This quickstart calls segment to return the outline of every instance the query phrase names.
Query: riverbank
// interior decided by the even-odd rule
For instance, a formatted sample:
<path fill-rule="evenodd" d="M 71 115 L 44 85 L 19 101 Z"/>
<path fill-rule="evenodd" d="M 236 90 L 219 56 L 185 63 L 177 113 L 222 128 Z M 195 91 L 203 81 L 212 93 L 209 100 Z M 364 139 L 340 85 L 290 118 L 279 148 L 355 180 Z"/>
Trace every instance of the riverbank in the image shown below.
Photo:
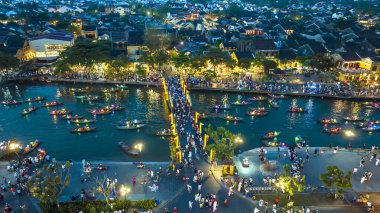
<path fill-rule="evenodd" d="M 277 95 L 281 95 L 299 98 L 308 98 L 308 97 L 324 99 L 337 99 L 355 101 L 380 101 L 380 97 L 352 97 L 338 96 L 334 95 L 316 94 L 303 93 L 293 92 L 280 92 L 258 91 L 244 89 L 226 88 L 220 88 L 198 87 L 189 87 L 190 92 L 191 91 L 210 92 L 217 92 L 234 93 L 247 94 L 266 95 L 270 95 L 272 94 Z"/>

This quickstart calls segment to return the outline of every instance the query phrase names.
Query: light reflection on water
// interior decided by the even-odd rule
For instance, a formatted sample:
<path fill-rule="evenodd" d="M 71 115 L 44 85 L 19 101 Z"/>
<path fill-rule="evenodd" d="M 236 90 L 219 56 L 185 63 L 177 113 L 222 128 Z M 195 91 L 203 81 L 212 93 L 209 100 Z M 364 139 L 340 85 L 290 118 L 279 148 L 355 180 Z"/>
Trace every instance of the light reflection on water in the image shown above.
<path fill-rule="evenodd" d="M 141 156 L 143 160 L 150 161 L 170 161 L 168 144 L 163 142 L 169 140 L 158 138 L 153 134 L 156 130 L 164 128 L 169 128 L 169 123 L 167 117 L 167 112 L 164 108 L 161 101 L 161 90 L 157 88 L 145 88 L 131 87 L 119 93 L 105 94 L 100 90 L 106 88 L 111 88 L 111 86 L 97 86 L 90 87 L 88 92 L 77 95 L 99 95 L 104 97 L 104 101 L 90 103 L 81 99 L 76 98 L 69 88 L 84 88 L 76 85 L 64 85 L 60 86 L 50 85 L 23 85 L 19 87 L 22 100 L 30 97 L 43 96 L 48 98 L 48 101 L 56 100 L 64 102 L 64 106 L 56 108 L 42 108 L 24 118 L 20 118 L 20 112 L 29 106 L 25 104 L 21 106 L 13 107 L 0 106 L 0 127 L 4 129 L 4 134 L 0 134 L 0 140 L 6 140 L 14 138 L 18 139 L 22 144 L 35 139 L 40 139 L 42 147 L 53 156 L 60 160 L 65 160 L 69 159 L 78 160 L 84 159 L 89 160 L 136 161 L 123 152 L 116 144 L 120 141 L 124 141 L 128 144 L 132 145 L 138 142 L 144 144 L 144 149 Z M 62 120 L 58 117 L 49 115 L 48 110 L 65 108 L 72 111 L 76 114 L 82 115 L 86 118 L 96 119 L 96 123 L 88 125 L 98 127 L 96 132 L 78 135 L 69 133 L 70 130 L 78 127 L 78 125 L 71 124 Z M 149 125 L 137 131 L 121 131 L 116 129 L 116 123 L 125 119 L 146 119 Z M 104 116 L 94 116 L 88 113 L 88 110 L 105 106 L 111 104 L 120 104 L 126 108 L 125 112 L 117 112 Z M 8 94 L 6 89 L 0 90 L 0 100 L 4 100 L 4 96 L 11 94 L 15 98 L 14 85 L 9 85 L 10 91 Z M 62 94 L 57 98 L 57 94 Z"/>
<path fill-rule="evenodd" d="M 228 111 L 228 114 L 235 116 L 243 117 L 245 121 L 236 123 L 232 122 L 227 122 L 221 119 L 213 118 L 204 121 L 206 125 L 211 124 L 215 126 L 225 126 L 235 133 L 241 133 L 247 140 L 238 149 L 244 150 L 263 146 L 259 136 L 270 131 L 282 131 L 281 135 L 278 137 L 278 141 L 283 141 L 287 143 L 294 144 L 294 136 L 300 135 L 308 140 L 311 146 L 327 146 L 330 142 L 334 145 L 345 146 L 350 142 L 355 146 L 360 146 L 364 143 L 370 144 L 380 140 L 380 132 L 369 134 L 355 128 L 352 123 L 343 122 L 342 117 L 349 116 L 355 114 L 373 119 L 380 119 L 380 115 L 379 111 L 365 110 L 359 102 L 340 100 L 301 98 L 277 99 L 280 109 L 271 109 L 270 113 L 266 116 L 260 117 L 253 117 L 245 115 L 245 113 L 249 107 L 257 107 L 259 106 L 270 107 L 267 102 L 254 102 L 248 106 L 233 107 L 233 110 Z M 238 100 L 246 100 L 254 95 L 241 95 L 243 94 L 209 92 L 205 93 L 197 92 L 192 92 L 191 95 L 194 110 L 203 113 L 211 113 L 208 107 L 216 103 L 220 103 L 224 100 L 228 99 L 230 103 Z M 356 137 L 348 137 L 345 135 L 329 135 L 322 132 L 323 126 L 317 121 L 323 118 L 336 118 L 342 120 L 341 128 L 354 131 Z M 309 111 L 305 113 L 290 113 L 286 111 L 291 107 L 301 107 Z"/>

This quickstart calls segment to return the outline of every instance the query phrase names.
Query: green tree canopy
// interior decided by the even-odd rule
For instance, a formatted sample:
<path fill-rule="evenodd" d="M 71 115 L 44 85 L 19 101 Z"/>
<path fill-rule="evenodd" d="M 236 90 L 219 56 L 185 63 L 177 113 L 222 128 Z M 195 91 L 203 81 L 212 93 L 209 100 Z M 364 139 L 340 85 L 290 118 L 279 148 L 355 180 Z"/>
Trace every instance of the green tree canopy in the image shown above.
<path fill-rule="evenodd" d="M 243 58 L 238 61 L 238 66 L 243 69 L 246 70 L 247 70 L 251 67 L 252 61 L 250 58 Z"/>
<path fill-rule="evenodd" d="M 320 175 L 320 179 L 325 187 L 331 188 L 335 191 L 336 195 L 342 195 L 344 189 L 353 187 L 352 186 L 351 181 L 351 175 L 352 175 L 350 171 L 346 174 L 336 166 L 327 166 L 326 171 L 326 172 Z"/>
<path fill-rule="evenodd" d="M 216 66 L 217 66 L 226 62 L 230 59 L 230 57 L 227 52 L 225 52 L 218 48 L 209 48 L 205 55 L 204 56 L 206 60 L 210 60 L 208 61 L 213 65 L 214 69 L 215 72 L 216 70 Z"/>
<path fill-rule="evenodd" d="M 76 42 L 73 46 L 66 48 L 66 50 L 61 53 L 60 57 L 61 63 L 67 63 L 70 67 L 77 66 L 82 66 L 88 69 L 90 69 L 95 63 L 109 62 L 111 58 L 110 54 L 111 48 L 109 43 L 102 41 L 93 42 L 90 40 L 84 39 Z M 62 64 L 53 64 L 53 66 L 58 67 L 62 67 Z"/>
<path fill-rule="evenodd" d="M 215 152 L 215 158 L 218 162 L 219 161 L 231 160 L 234 155 L 234 148 L 235 150 L 237 144 L 233 141 L 237 138 L 241 136 L 238 134 L 234 134 L 223 127 L 217 127 L 217 129 L 214 129 L 212 125 L 209 125 L 205 130 L 205 132 L 209 135 L 210 139 L 210 142 L 214 142 L 207 145 L 207 149 L 209 150 L 213 149 Z"/>
<path fill-rule="evenodd" d="M 19 60 L 15 57 L 12 55 L 8 53 L 2 52 L 0 52 L 0 69 L 6 69 L 6 70 L 18 67 L 19 65 Z"/>
<path fill-rule="evenodd" d="M 27 181 L 27 186 L 31 193 L 33 197 L 37 198 L 41 203 L 43 208 L 45 206 L 50 206 L 56 203 L 59 206 L 59 197 L 63 192 L 65 188 L 69 185 L 70 181 L 70 163 L 67 161 L 64 165 L 64 167 L 58 164 L 55 164 L 53 169 L 50 167 L 45 166 L 41 169 L 37 170 L 35 175 Z"/>

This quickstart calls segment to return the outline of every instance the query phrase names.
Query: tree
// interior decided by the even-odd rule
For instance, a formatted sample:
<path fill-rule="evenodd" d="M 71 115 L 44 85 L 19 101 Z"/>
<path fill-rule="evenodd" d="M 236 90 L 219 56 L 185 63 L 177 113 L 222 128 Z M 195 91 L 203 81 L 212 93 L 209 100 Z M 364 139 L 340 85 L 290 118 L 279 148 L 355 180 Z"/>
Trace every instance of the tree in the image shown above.
<path fill-rule="evenodd" d="M 172 56 L 172 60 L 175 67 L 181 69 L 182 69 L 189 66 L 190 64 L 190 60 L 189 56 L 184 53 L 185 52 L 180 52 L 179 54 L 175 54 Z"/>
<path fill-rule="evenodd" d="M 59 208 L 59 197 L 63 192 L 65 188 L 69 185 L 70 181 L 70 162 L 67 161 L 63 166 L 57 163 L 52 167 L 45 166 L 41 169 L 37 170 L 35 174 L 32 178 L 28 179 L 27 186 L 31 193 L 31 195 L 39 200 L 43 208 L 49 207 L 55 203 Z"/>
<path fill-rule="evenodd" d="M 243 58 L 238 61 L 238 66 L 246 71 L 251 67 L 252 61 L 250 58 Z"/>
<path fill-rule="evenodd" d="M 91 71 L 93 66 L 98 63 L 109 62 L 111 58 L 110 55 L 111 48 L 108 42 L 101 41 L 93 42 L 89 40 L 80 40 L 73 45 L 74 46 L 69 47 L 64 51 L 60 54 L 60 60 L 63 60 L 59 63 L 66 63 L 70 66 L 72 71 L 77 71 L 84 68 L 85 71 Z M 54 63 L 53 66 L 57 66 Z"/>
<path fill-rule="evenodd" d="M 19 66 L 19 60 L 15 57 L 12 55 L 8 53 L 2 52 L 0 52 L 0 69 L 3 70 L 3 69 L 7 70 L 15 68 Z"/>
<path fill-rule="evenodd" d="M 294 192 L 300 192 L 304 190 L 305 184 L 305 176 L 303 176 L 299 178 L 294 177 L 289 175 L 290 171 L 290 169 L 289 165 L 285 164 L 284 167 L 285 173 L 281 175 L 279 179 L 276 183 L 275 186 L 282 190 L 282 192 L 288 195 L 290 200 L 292 198 L 290 197 L 294 195 Z"/>
<path fill-rule="evenodd" d="M 265 75 L 266 74 L 269 74 L 269 71 L 277 68 L 278 64 L 275 62 L 271 60 L 265 59 L 262 62 L 262 66 L 264 70 Z"/>
<path fill-rule="evenodd" d="M 131 63 L 127 55 L 123 54 L 122 54 L 120 55 L 119 55 L 110 62 L 109 67 L 106 73 L 106 78 L 111 79 L 115 78 L 120 79 L 127 74 L 128 74 L 129 68 L 129 67 L 131 64 Z"/>
<path fill-rule="evenodd" d="M 77 37 L 81 36 L 82 31 L 81 30 L 79 27 L 72 24 L 71 24 L 67 26 L 66 29 L 67 31 L 71 33 L 75 36 Z"/>
<path fill-rule="evenodd" d="M 347 188 L 351 188 L 352 187 L 351 180 L 351 175 L 352 175 L 350 171 L 346 174 L 336 166 L 328 166 L 327 165 L 326 172 L 320 175 L 320 179 L 325 187 L 327 187 L 333 189 L 336 197 L 343 195 L 343 190 Z"/>
<path fill-rule="evenodd" d="M 212 150 L 211 149 L 215 151 L 215 158 L 218 162 L 219 161 L 231 160 L 234 155 L 234 150 L 236 147 L 235 139 L 240 137 L 240 135 L 232 133 L 225 128 L 223 127 L 219 127 L 215 130 L 212 125 L 209 125 L 205 130 L 205 131 L 209 136 L 211 144 L 207 146 L 207 150 Z"/>
<path fill-rule="evenodd" d="M 216 71 L 216 67 L 221 64 L 225 63 L 229 58 L 229 57 L 228 53 L 223 51 L 218 48 L 209 48 L 207 52 L 204 56 L 213 66 L 213 69 L 215 73 Z"/>

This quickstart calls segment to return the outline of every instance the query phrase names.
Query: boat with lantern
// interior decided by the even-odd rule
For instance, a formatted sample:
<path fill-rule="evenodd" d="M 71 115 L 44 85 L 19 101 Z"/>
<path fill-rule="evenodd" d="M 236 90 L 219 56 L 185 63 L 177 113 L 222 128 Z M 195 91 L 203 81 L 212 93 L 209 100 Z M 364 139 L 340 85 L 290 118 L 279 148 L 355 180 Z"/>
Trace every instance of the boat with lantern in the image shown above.
<path fill-rule="evenodd" d="M 118 143 L 119 147 L 126 153 L 133 156 L 138 156 L 140 154 L 139 150 L 133 148 L 126 144 L 128 143 L 122 141 Z"/>
<path fill-rule="evenodd" d="M 70 123 L 77 124 L 87 124 L 96 122 L 92 119 L 74 119 L 70 120 Z"/>
<path fill-rule="evenodd" d="M 249 109 L 246 114 L 250 116 L 264 116 L 268 114 L 268 112 L 255 110 L 256 109 Z"/>
<path fill-rule="evenodd" d="M 323 124 L 327 124 L 325 125 L 330 124 L 340 124 L 340 123 L 337 119 L 331 118 L 325 118 L 320 120 L 319 119 L 319 123 Z"/>
<path fill-rule="evenodd" d="M 251 104 L 251 102 L 245 101 L 236 101 L 230 104 L 233 106 L 246 106 L 250 104 Z"/>
<path fill-rule="evenodd" d="M 83 119 L 83 116 L 78 115 L 74 115 L 67 114 L 63 115 L 59 118 L 62 120 L 66 120 L 79 119 Z"/>
<path fill-rule="evenodd" d="M 342 128 L 337 127 L 333 127 L 331 128 L 325 128 L 324 131 L 325 132 L 329 134 L 335 134 L 333 135 L 338 134 L 344 133 L 343 132 Z"/>
<path fill-rule="evenodd" d="M 47 102 L 42 104 L 41 106 L 44 107 L 51 107 L 60 106 L 64 104 L 61 102 L 53 101 L 51 102 Z"/>
<path fill-rule="evenodd" d="M 34 140 L 36 141 L 32 141 L 23 148 L 20 152 L 20 154 L 25 155 L 30 153 L 34 150 L 40 145 L 40 141 L 38 140 Z"/>
<path fill-rule="evenodd" d="M 62 110 L 53 110 L 49 111 L 49 114 L 52 115 L 61 115 L 59 116 L 71 114 L 73 113 L 69 110 L 65 109 L 60 109 Z"/>
<path fill-rule="evenodd" d="M 37 102 L 48 100 L 46 99 L 48 98 L 39 96 L 34 98 L 29 98 L 24 101 L 24 102 L 28 103 Z"/>
<path fill-rule="evenodd" d="M 11 106 L 20 105 L 23 103 L 21 101 L 15 100 L 5 100 L 1 102 L 2 104 L 6 106 Z"/>
<path fill-rule="evenodd" d="M 25 116 L 30 114 L 36 111 L 39 107 L 34 106 L 27 109 L 24 109 L 21 113 L 22 116 Z"/>
<path fill-rule="evenodd" d="M 228 121 L 243 121 L 244 119 L 245 118 L 229 115 L 222 115 L 224 116 L 220 116 L 220 118 Z"/>
<path fill-rule="evenodd" d="M 96 131 L 96 127 L 83 126 L 85 127 L 80 127 L 72 130 L 69 132 L 74 133 L 86 133 Z"/>
<path fill-rule="evenodd" d="M 113 111 L 124 111 L 125 109 L 125 107 L 118 105 L 108 105 L 110 106 L 106 106 L 105 109 Z"/>
<path fill-rule="evenodd" d="M 131 123 L 133 124 L 123 125 L 117 125 L 117 129 L 122 130 L 134 130 L 142 128 L 146 126 L 146 124 L 135 124 Z"/>
<path fill-rule="evenodd" d="M 306 113 L 307 111 L 308 110 L 298 107 L 292 107 L 288 109 L 288 112 L 293 113 Z"/>
<path fill-rule="evenodd" d="M 231 110 L 232 108 L 230 104 L 224 104 L 220 105 L 214 105 L 210 107 L 210 109 L 215 110 Z"/>
<path fill-rule="evenodd" d="M 88 113 L 95 115 L 108 115 L 113 111 L 109 110 L 103 108 L 101 109 L 97 109 L 89 110 Z"/>
<path fill-rule="evenodd" d="M 273 131 L 271 132 L 269 132 L 261 136 L 262 141 L 263 140 L 272 139 L 278 136 L 278 134 L 279 136 L 281 132 Z"/>

